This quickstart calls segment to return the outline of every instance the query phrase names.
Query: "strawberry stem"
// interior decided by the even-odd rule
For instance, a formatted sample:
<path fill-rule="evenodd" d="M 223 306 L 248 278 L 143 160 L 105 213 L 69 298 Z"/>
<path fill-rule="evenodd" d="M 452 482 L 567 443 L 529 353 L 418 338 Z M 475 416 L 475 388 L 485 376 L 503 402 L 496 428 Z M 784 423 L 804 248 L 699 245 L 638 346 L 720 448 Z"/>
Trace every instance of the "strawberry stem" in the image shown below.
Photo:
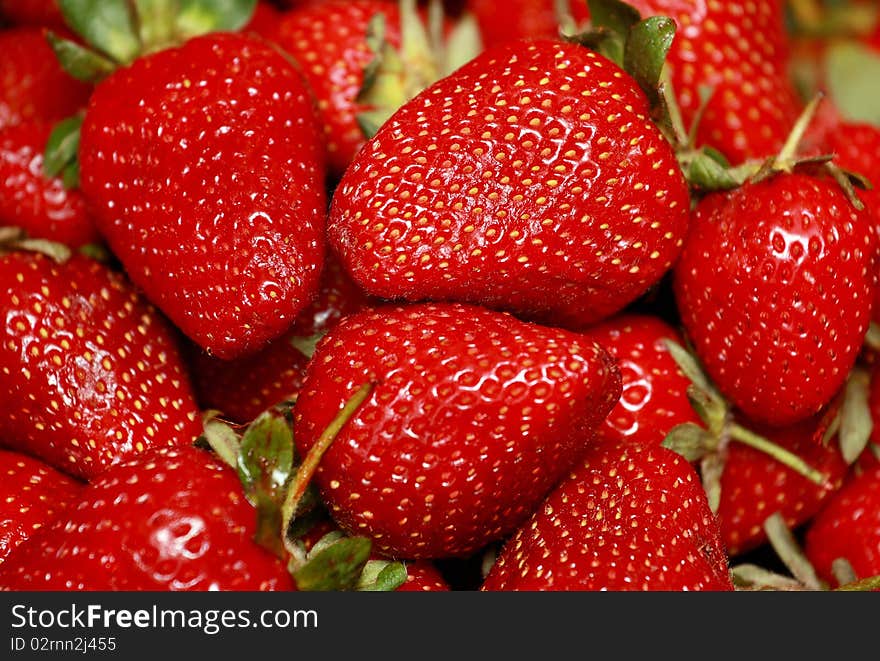
<path fill-rule="evenodd" d="M 728 429 L 730 438 L 762 452 L 770 456 L 779 462 L 821 487 L 827 487 L 830 478 L 825 474 L 811 466 L 797 455 L 736 423 L 731 423 Z"/>
<path fill-rule="evenodd" d="M 286 545 L 289 545 L 288 531 L 308 486 L 323 456 L 330 447 L 341 430 L 353 416 L 362 403 L 369 397 L 375 387 L 374 383 L 366 383 L 359 388 L 349 399 L 341 410 L 322 433 L 305 457 L 295 473 L 282 506 L 282 535 Z"/>
<path fill-rule="evenodd" d="M 824 98 L 824 93 L 820 91 L 811 99 L 798 119 L 775 160 L 775 164 L 777 164 L 784 168 L 790 168 L 796 159 L 801 143 L 806 132 L 813 120 L 820 104 Z"/>
<path fill-rule="evenodd" d="M 765 520 L 764 529 L 771 545 L 779 557 L 792 574 L 798 580 L 809 590 L 827 590 L 827 586 L 819 578 L 812 564 L 803 552 L 786 523 L 781 513 L 776 512 Z"/>

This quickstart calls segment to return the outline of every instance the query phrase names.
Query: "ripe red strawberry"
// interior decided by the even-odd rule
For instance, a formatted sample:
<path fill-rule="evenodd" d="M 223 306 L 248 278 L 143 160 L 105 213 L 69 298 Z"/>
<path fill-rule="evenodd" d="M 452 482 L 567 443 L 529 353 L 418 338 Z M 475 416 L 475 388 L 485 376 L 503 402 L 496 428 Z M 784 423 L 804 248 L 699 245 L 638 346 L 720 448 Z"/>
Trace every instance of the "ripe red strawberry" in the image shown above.
<path fill-rule="evenodd" d="M 30 237 L 47 239 L 77 248 L 87 244 L 98 243 L 101 239 L 87 210 L 85 202 L 79 191 L 66 189 L 60 177 L 47 177 L 43 166 L 44 160 L 43 155 L 51 128 L 48 124 L 23 123 L 0 130 L 0 226 L 12 226 L 22 228 Z"/>
<path fill-rule="evenodd" d="M 678 28 L 667 62 L 671 73 L 671 80 L 686 126 L 691 127 L 702 104 L 700 88 L 714 90 L 698 128 L 697 143 L 712 145 L 736 164 L 750 158 L 763 158 L 777 153 L 784 143 L 803 106 L 788 75 L 789 47 L 781 0 L 758 0 L 744 4 L 727 0 L 707 3 L 676 0 L 629 0 L 645 16 L 669 16 L 677 22 Z"/>
<path fill-rule="evenodd" d="M 80 110 L 86 103 L 91 87 L 70 77 L 63 71 L 46 39 L 44 28 L 22 27 L 0 30 L 0 50 L 3 54 L 3 65 L 0 69 L 0 128 L 27 121 L 55 122 Z"/>
<path fill-rule="evenodd" d="M 837 584 L 831 564 L 840 557 L 846 559 L 854 570 L 858 578 L 862 579 L 880 575 L 880 466 L 856 476 L 835 495 L 815 517 L 807 529 L 804 539 L 804 551 L 821 578 L 833 586 Z"/>
<path fill-rule="evenodd" d="M 484 591 L 540 590 L 577 591 L 644 591 L 701 590 L 724 591 L 733 590 L 717 521 L 709 509 L 700 481 L 692 466 L 676 453 L 658 446 L 602 443 L 592 446 L 577 465 L 505 545 L 481 587 Z"/>
<path fill-rule="evenodd" d="M 252 542 L 256 517 L 233 470 L 218 463 L 210 453 L 187 445 L 177 448 L 156 448 L 111 468 L 82 491 L 80 500 L 62 517 L 18 547 L 0 568 L 0 587 L 7 590 L 122 590 L 129 591 L 158 590 L 289 590 L 294 588 L 283 562 Z"/>
<path fill-rule="evenodd" d="M 64 27 L 64 21 L 56 0 L 0 0 L 0 18 L 5 18 L 15 25 L 30 25 Z"/>
<path fill-rule="evenodd" d="M 82 484 L 33 457 L 16 452 L 0 450 L 0 523 L 0 565 L 16 547 L 65 511 L 71 502 L 78 500 Z"/>
<path fill-rule="evenodd" d="M 77 255 L 60 264 L 41 254 L 14 252 L 0 256 L 0 309 L 4 322 L 4 338 L 0 346 L 0 391 L 7 393 L 0 407 L 0 439 L 7 446 L 40 457 L 58 469 L 89 480 L 116 462 L 153 445 L 179 445 L 189 443 L 202 432 L 198 413 L 173 333 L 161 316 L 136 293 L 127 281 L 99 262 Z"/>
<path fill-rule="evenodd" d="M 470 0 L 466 6 L 477 18 L 484 43 L 487 48 L 491 48 L 499 44 L 523 38 L 538 39 L 558 37 L 560 32 L 560 18 L 557 14 L 554 0 L 516 0 L 506 2 L 501 12 L 498 3 L 491 0 Z M 586 0 L 573 0 L 567 3 L 571 18 L 579 25 L 585 24 L 589 18 L 589 12 Z"/>
<path fill-rule="evenodd" d="M 192 38 L 186 44 L 137 58 L 131 66 L 120 68 L 97 85 L 84 118 L 79 152 L 82 190 L 94 212 L 97 226 L 136 284 L 191 339 L 220 358 L 233 358 L 262 348 L 267 342 L 281 335 L 314 297 L 323 260 L 326 207 L 320 139 L 312 104 L 303 80 L 287 58 L 261 39 L 226 32 Z"/>
<path fill-rule="evenodd" d="M 508 315 L 460 304 L 421 304 L 408 307 L 380 309 L 347 317 L 321 341 L 309 366 L 295 409 L 295 436 L 298 452 L 305 456 L 340 408 L 363 383 L 375 383 L 375 389 L 337 436 L 319 464 L 314 479 L 334 519 L 346 532 L 371 537 L 378 551 L 397 558 L 435 558 L 467 555 L 512 531 L 532 510 L 589 444 L 590 436 L 620 396 L 620 377 L 612 358 L 596 344 L 572 333 L 521 322 Z"/>
<path fill-rule="evenodd" d="M 456 300 L 502 309 L 560 326 L 579 327 L 601 320 L 626 306 L 656 283 L 679 255 L 688 220 L 688 190 L 671 148 L 651 120 L 647 99 L 631 77 L 606 58 L 578 45 L 545 40 L 511 43 L 486 52 L 405 104 L 363 149 L 344 176 L 333 197 L 329 230 L 330 243 L 356 281 L 372 295 L 403 300 Z"/>
<path fill-rule="evenodd" d="M 729 556 L 734 556 L 754 549 L 767 541 L 764 523 L 767 517 L 778 511 L 790 529 L 796 529 L 811 519 L 842 485 L 848 469 L 835 439 L 823 445 L 821 438 L 825 429 L 816 418 L 781 429 L 770 428 L 753 425 L 752 430 L 796 455 L 813 468 L 823 473 L 827 478 L 826 484 L 819 486 L 767 454 L 737 442 L 731 442 L 727 448 L 722 476 L 718 514 L 722 537 Z"/>
<path fill-rule="evenodd" d="M 858 195 L 873 216 L 875 224 L 880 228 L 880 189 L 876 188 L 880 185 L 880 127 L 865 123 L 841 121 L 825 134 L 824 139 L 823 152 L 835 154 L 835 164 L 842 168 L 866 177 L 875 188 L 868 190 L 858 189 Z"/>
<path fill-rule="evenodd" d="M 397 592 L 425 592 L 450 591 L 451 588 L 443 575 L 430 561 L 424 560 L 406 563 L 407 579 L 401 586 L 396 589 Z"/>
<path fill-rule="evenodd" d="M 623 441 L 644 445 L 659 445 L 674 426 L 686 423 L 698 423 L 699 419 L 686 394 L 691 382 L 683 373 L 667 349 L 666 340 L 672 340 L 679 344 L 683 342 L 677 330 L 656 316 L 626 312 L 588 330 L 586 334 L 603 347 L 617 360 L 622 378 L 622 394 L 620 400 L 599 428 L 598 436 L 606 442 Z"/>
<path fill-rule="evenodd" d="M 674 290 L 682 320 L 696 352 L 718 389 L 751 420 L 783 427 L 811 417 L 827 405 L 843 385 L 857 357 L 869 323 L 875 291 L 876 231 L 866 214 L 859 213 L 832 179 L 795 173 L 776 175 L 758 183 L 748 183 L 732 192 L 709 195 L 698 204 L 683 254 L 674 271 Z"/>
<path fill-rule="evenodd" d="M 346 316 L 366 307 L 367 298 L 342 270 L 337 261 L 331 258 L 325 264 L 317 297 L 300 315 L 291 330 L 256 354 L 225 362 L 200 351 L 195 351 L 191 361 L 191 371 L 198 400 L 204 408 L 220 410 L 227 419 L 241 423 L 249 422 L 270 407 L 288 400 L 295 400 L 301 386 L 307 362 L 311 354 L 308 347 Z"/>

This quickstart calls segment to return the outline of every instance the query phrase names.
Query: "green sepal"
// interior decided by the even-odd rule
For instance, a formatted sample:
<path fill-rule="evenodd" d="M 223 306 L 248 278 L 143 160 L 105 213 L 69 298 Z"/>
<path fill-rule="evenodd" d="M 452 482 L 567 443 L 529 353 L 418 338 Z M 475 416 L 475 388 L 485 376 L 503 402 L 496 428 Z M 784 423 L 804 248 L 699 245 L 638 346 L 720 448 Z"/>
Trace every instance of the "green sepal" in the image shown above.
<path fill-rule="evenodd" d="M 676 33 L 676 25 L 672 19 L 664 16 L 656 16 L 640 21 L 632 26 L 624 45 L 623 56 L 623 67 L 636 81 L 649 99 L 650 105 L 658 115 L 664 101 L 659 88 L 666 59 Z"/>
<path fill-rule="evenodd" d="M 826 52 L 824 63 L 829 94 L 843 117 L 852 122 L 865 122 L 880 126 L 880 87 L 876 84 L 880 77 L 880 55 L 874 49 L 860 44 L 853 39 L 831 44 Z"/>
<path fill-rule="evenodd" d="M 466 12 L 459 17 L 455 25 L 448 35 L 441 51 L 442 55 L 440 59 L 440 72 L 441 76 L 447 76 L 480 54 L 484 47 L 478 23 L 475 17 L 471 14 Z"/>
<path fill-rule="evenodd" d="M 132 9 L 132 4 L 127 0 L 58 0 L 58 5 L 67 24 L 90 45 L 119 64 L 130 64 L 141 52 L 142 46 L 138 32 L 135 27 L 137 20 Z"/>
<path fill-rule="evenodd" d="M 317 333 L 310 336 L 294 336 L 290 338 L 290 344 L 307 358 L 310 358 L 314 355 L 317 345 L 326 334 L 327 333 Z"/>
<path fill-rule="evenodd" d="M 311 556 L 304 565 L 290 569 L 299 591 L 343 591 L 355 589 L 359 581 L 370 555 L 372 545 L 370 539 L 363 537 L 344 537 Z"/>
<path fill-rule="evenodd" d="M 751 563 L 742 563 L 730 568 L 730 574 L 736 590 L 772 590 L 799 591 L 804 589 L 801 583 L 792 577 L 783 575 Z"/>
<path fill-rule="evenodd" d="M 202 416 L 203 431 L 195 443 L 202 447 L 206 446 L 215 452 L 224 463 L 237 471 L 240 451 L 240 436 L 229 423 L 219 419 L 221 412 L 214 410 L 207 410 Z"/>
<path fill-rule="evenodd" d="M 213 32 L 231 32 L 239 30 L 251 20 L 256 8 L 257 0 L 179 0 L 179 7 L 175 21 L 177 34 L 185 39 Z"/>
<path fill-rule="evenodd" d="M 276 503 L 279 508 L 284 496 L 284 490 L 292 473 L 295 455 L 293 435 L 289 420 L 277 409 L 270 409 L 259 415 L 248 427 L 242 436 L 237 461 L 238 474 L 247 495 L 255 501 L 266 499 Z M 276 536 L 280 536 L 281 527 L 279 518 L 276 530 Z"/>
<path fill-rule="evenodd" d="M 74 78 L 89 83 L 96 83 L 103 79 L 113 72 L 117 66 L 114 62 L 92 50 L 84 47 L 76 42 L 60 37 L 51 31 L 45 36 L 63 69 Z"/>
<path fill-rule="evenodd" d="M 720 506 L 722 486 L 722 478 L 726 461 L 726 453 L 720 452 L 710 452 L 700 459 L 700 474 L 703 486 L 710 509 L 713 513 L 717 514 Z"/>
<path fill-rule="evenodd" d="M 869 403 L 870 373 L 863 368 L 857 367 L 852 370 L 845 387 L 843 400 L 840 413 L 840 427 L 838 437 L 839 446 L 843 457 L 847 464 L 851 464 L 855 462 L 868 445 L 873 428 L 873 422 Z"/>
<path fill-rule="evenodd" d="M 258 491 L 251 495 L 252 503 L 257 511 L 257 523 L 253 539 L 259 545 L 281 559 L 286 559 L 287 555 L 281 533 L 282 519 L 281 510 L 276 499 L 265 493 Z"/>
<path fill-rule="evenodd" d="M 370 560 L 366 564 L 356 587 L 357 591 L 389 592 L 394 591 L 407 581 L 407 571 L 405 566 L 402 562 L 386 560 Z"/>
<path fill-rule="evenodd" d="M 59 122 L 54 126 L 47 141 L 44 153 L 43 169 L 45 174 L 50 177 L 56 177 L 60 175 L 66 188 L 72 188 L 78 185 L 78 174 L 77 157 L 80 139 L 80 132 L 83 121 L 82 116 L 76 115 Z"/>
<path fill-rule="evenodd" d="M 179 5 L 179 0 L 132 0 L 137 12 L 139 35 L 142 45 L 142 52 L 151 52 L 167 46 L 175 42 L 176 38 L 176 17 Z"/>
<path fill-rule="evenodd" d="M 715 443 L 713 437 L 705 429 L 693 423 L 683 423 L 670 430 L 662 442 L 662 446 L 674 451 L 684 457 L 688 462 L 693 463 L 699 461 L 708 453 L 714 450 Z"/>
<path fill-rule="evenodd" d="M 632 6 L 619 0 L 588 0 L 588 4 L 591 23 L 595 36 L 593 42 L 599 52 L 619 65 L 623 67 L 626 43 L 630 35 L 630 31 L 641 19 L 641 14 Z"/>

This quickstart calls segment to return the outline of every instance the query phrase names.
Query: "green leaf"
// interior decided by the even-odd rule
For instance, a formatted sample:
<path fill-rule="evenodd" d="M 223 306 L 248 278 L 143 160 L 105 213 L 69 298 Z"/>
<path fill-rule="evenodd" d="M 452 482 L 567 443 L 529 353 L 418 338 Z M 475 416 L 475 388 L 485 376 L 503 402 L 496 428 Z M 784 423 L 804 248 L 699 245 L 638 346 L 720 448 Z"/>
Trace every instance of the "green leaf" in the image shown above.
<path fill-rule="evenodd" d="M 59 37 L 52 32 L 47 32 L 47 39 L 63 69 L 70 75 L 79 80 L 91 83 L 95 83 L 106 77 L 115 70 L 116 64 L 105 57 L 73 41 Z"/>
<path fill-rule="evenodd" d="M 880 78 L 880 55 L 874 50 L 851 40 L 832 44 L 827 51 L 824 62 L 830 95 L 840 113 L 849 121 L 870 123 L 880 126 L 880 87 L 877 83 Z"/>
<path fill-rule="evenodd" d="M 407 578 L 407 571 L 404 563 L 385 560 L 372 560 L 367 562 L 357 586 L 357 590 L 362 591 L 389 592 L 395 590 L 405 583 Z"/>
<path fill-rule="evenodd" d="M 111 58 L 118 63 L 127 64 L 133 61 L 141 52 L 141 42 L 135 27 L 136 22 L 129 0 L 58 0 L 58 4 L 67 24 L 90 45 Z"/>
<path fill-rule="evenodd" d="M 270 409 L 259 416 L 251 423 L 243 435 L 237 463 L 238 473 L 246 492 L 249 496 L 258 500 L 258 496 L 276 502 L 279 507 L 284 495 L 284 491 L 293 469 L 294 459 L 294 449 L 293 434 L 288 420 L 278 411 Z M 277 530 L 280 536 L 281 527 L 280 520 Z"/>
<path fill-rule="evenodd" d="M 80 139 L 80 134 L 83 118 L 77 115 L 58 122 L 53 128 L 51 132 L 45 148 L 43 167 L 45 174 L 52 178 L 59 175 L 72 163 L 76 161 Z"/>
<path fill-rule="evenodd" d="M 625 2 L 618 0 L 588 0 L 588 4 L 592 28 L 602 36 L 597 48 L 601 53 L 619 65 L 623 66 L 626 41 L 629 39 L 630 31 L 641 19 L 641 15 L 638 10 Z"/>
<path fill-rule="evenodd" d="M 250 21 L 256 8 L 257 0 L 179 0 L 180 7 L 176 19 L 177 33 L 185 39 L 218 31 L 233 32 L 242 28 Z"/>
<path fill-rule="evenodd" d="M 240 437 L 229 424 L 216 418 L 218 411 L 207 411 L 203 416 L 203 433 L 200 438 L 217 454 L 224 463 L 237 470 L 240 450 Z"/>
<path fill-rule="evenodd" d="M 626 40 L 623 55 L 624 69 L 633 76 L 648 98 L 652 108 L 657 109 L 661 107 L 661 96 L 659 88 L 664 65 L 676 31 L 675 21 L 667 17 L 657 16 L 640 21 L 632 27 Z"/>
<path fill-rule="evenodd" d="M 370 555 L 372 545 L 369 539 L 362 537 L 346 537 L 329 546 L 312 557 L 304 565 L 292 571 L 298 591 L 337 591 L 350 590 L 355 589 Z"/>

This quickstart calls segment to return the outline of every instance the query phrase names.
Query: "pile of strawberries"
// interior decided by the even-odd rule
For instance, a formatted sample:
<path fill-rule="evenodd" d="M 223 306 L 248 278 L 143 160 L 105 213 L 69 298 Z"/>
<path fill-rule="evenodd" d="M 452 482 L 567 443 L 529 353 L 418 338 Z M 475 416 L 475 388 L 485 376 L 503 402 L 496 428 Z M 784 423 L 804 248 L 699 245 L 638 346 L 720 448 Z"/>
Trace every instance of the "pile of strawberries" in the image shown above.
<path fill-rule="evenodd" d="M 0 387 L 0 588 L 8 590 L 880 590 L 880 366 L 880 251 L 880 104 L 871 100 L 880 63 L 880 13 L 874 2 L 617 0 L 424 2 L 388 0 L 101 2 L 0 0 Z"/>

